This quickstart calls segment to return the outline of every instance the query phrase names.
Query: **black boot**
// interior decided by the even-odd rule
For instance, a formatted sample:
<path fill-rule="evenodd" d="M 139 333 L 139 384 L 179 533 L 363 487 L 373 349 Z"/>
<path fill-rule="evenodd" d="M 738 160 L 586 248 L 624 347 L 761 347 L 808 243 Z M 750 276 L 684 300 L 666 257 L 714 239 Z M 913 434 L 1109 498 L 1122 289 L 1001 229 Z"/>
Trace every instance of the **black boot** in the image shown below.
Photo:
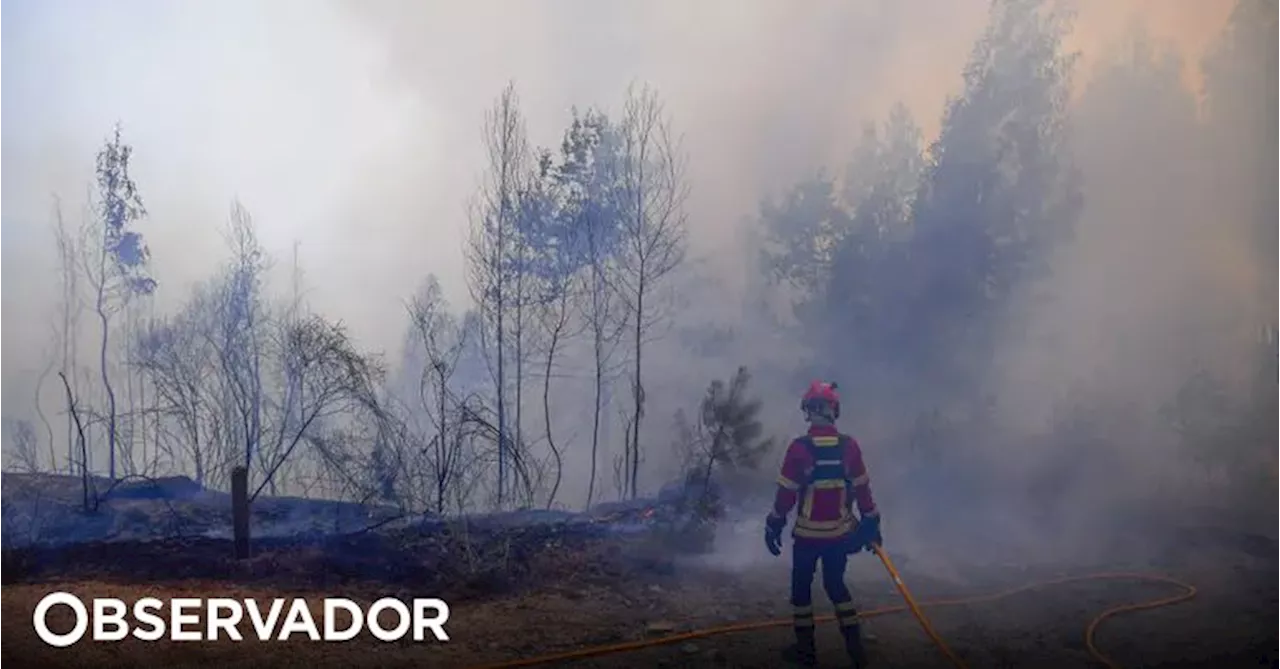
<path fill-rule="evenodd" d="M 860 624 L 854 624 L 840 628 L 844 637 L 846 648 L 851 661 L 851 666 L 855 669 L 864 669 L 867 665 L 867 661 L 862 639 L 861 635 Z"/>
<path fill-rule="evenodd" d="M 796 664 L 809 667 L 816 666 L 815 628 L 811 627 L 795 627 L 796 643 L 782 651 L 785 660 Z"/>

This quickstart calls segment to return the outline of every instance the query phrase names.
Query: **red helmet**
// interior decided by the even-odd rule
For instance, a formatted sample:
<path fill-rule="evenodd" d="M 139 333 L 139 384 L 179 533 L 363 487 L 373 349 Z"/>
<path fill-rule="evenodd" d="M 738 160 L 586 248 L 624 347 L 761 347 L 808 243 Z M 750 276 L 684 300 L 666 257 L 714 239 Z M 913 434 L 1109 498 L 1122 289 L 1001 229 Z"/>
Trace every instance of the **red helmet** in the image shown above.
<path fill-rule="evenodd" d="M 801 408 L 806 414 L 814 413 L 826 415 L 833 420 L 838 419 L 840 412 L 840 399 L 837 389 L 837 384 L 833 382 L 813 381 L 802 397 Z"/>

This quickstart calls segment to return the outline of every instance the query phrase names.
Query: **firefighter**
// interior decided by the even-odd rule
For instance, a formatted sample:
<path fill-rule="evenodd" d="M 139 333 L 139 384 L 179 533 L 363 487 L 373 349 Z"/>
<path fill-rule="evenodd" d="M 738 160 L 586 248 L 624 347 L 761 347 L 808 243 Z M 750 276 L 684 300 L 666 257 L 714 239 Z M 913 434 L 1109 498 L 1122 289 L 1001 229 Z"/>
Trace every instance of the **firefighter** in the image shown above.
<path fill-rule="evenodd" d="M 869 480 L 858 441 L 838 431 L 834 423 L 840 416 L 840 401 L 835 384 L 815 380 L 802 397 L 801 408 L 809 425 L 807 434 L 792 441 L 785 453 L 773 510 L 766 519 L 765 545 L 775 557 L 781 554 L 782 531 L 792 508 L 798 506 L 793 532 L 793 559 L 791 577 L 791 595 L 796 643 L 784 652 L 788 659 L 808 667 L 816 664 L 815 636 L 811 587 L 820 562 L 824 589 L 833 604 L 847 650 L 855 668 L 865 665 L 858 615 L 843 576 L 849 555 L 880 542 L 879 517 L 869 485 Z M 855 502 L 861 519 L 855 519 L 851 510 Z"/>

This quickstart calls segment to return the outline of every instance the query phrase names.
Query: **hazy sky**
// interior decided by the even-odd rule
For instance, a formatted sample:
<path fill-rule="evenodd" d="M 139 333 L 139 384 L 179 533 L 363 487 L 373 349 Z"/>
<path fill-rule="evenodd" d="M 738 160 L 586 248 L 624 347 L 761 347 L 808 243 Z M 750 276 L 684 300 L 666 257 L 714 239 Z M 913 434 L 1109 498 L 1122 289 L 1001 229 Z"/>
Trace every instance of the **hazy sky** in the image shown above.
<path fill-rule="evenodd" d="M 133 171 L 151 215 L 141 227 L 152 247 L 161 308 L 183 299 L 191 282 L 208 275 L 224 254 L 218 232 L 232 197 L 239 197 L 257 219 L 263 243 L 284 262 L 296 238 L 316 307 L 348 322 L 366 346 L 396 347 L 403 331 L 402 302 L 429 271 L 439 273 L 451 298 L 464 299 L 460 246 L 465 201 L 481 170 L 480 116 L 508 80 L 516 80 L 535 143 L 555 143 L 572 105 L 617 108 L 631 80 L 649 81 L 664 97 L 691 154 L 693 228 L 700 239 L 724 239 L 764 194 L 825 163 L 838 163 L 862 122 L 881 117 L 895 100 L 906 101 L 928 133 L 936 129 L 944 100 L 958 88 L 962 63 L 985 19 L 986 0 L 847 2 L 720 1 L 350 2 L 307 0 L 142 1 L 8 0 L 3 7 L 2 235 L 3 239 L 5 399 L 14 391 L 13 375 L 35 368 L 54 308 L 50 206 L 54 192 L 62 196 L 69 219 L 77 220 L 96 150 L 118 119 L 137 154 Z M 1220 28 L 1230 8 L 1229 0 L 1092 0 L 1082 3 L 1075 45 L 1089 50 L 1116 38 L 1136 18 L 1158 38 L 1175 40 L 1193 63 Z"/>

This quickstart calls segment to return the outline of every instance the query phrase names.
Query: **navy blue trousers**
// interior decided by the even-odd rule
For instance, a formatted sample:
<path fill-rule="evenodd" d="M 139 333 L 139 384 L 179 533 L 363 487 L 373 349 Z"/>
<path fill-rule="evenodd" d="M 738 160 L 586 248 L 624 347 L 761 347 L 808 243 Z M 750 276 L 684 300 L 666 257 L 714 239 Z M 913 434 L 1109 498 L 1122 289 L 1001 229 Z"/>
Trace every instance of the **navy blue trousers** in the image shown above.
<path fill-rule="evenodd" d="M 813 629 L 812 589 L 814 578 L 821 566 L 823 588 L 834 606 L 836 615 L 842 628 L 852 627 L 858 624 L 857 611 L 853 605 L 851 592 L 843 579 L 848 562 L 848 554 L 844 545 L 838 542 L 807 543 L 801 539 L 793 542 L 793 556 L 791 578 L 791 601 L 794 611 L 794 622 L 798 635 L 809 636 L 803 631 Z"/>

